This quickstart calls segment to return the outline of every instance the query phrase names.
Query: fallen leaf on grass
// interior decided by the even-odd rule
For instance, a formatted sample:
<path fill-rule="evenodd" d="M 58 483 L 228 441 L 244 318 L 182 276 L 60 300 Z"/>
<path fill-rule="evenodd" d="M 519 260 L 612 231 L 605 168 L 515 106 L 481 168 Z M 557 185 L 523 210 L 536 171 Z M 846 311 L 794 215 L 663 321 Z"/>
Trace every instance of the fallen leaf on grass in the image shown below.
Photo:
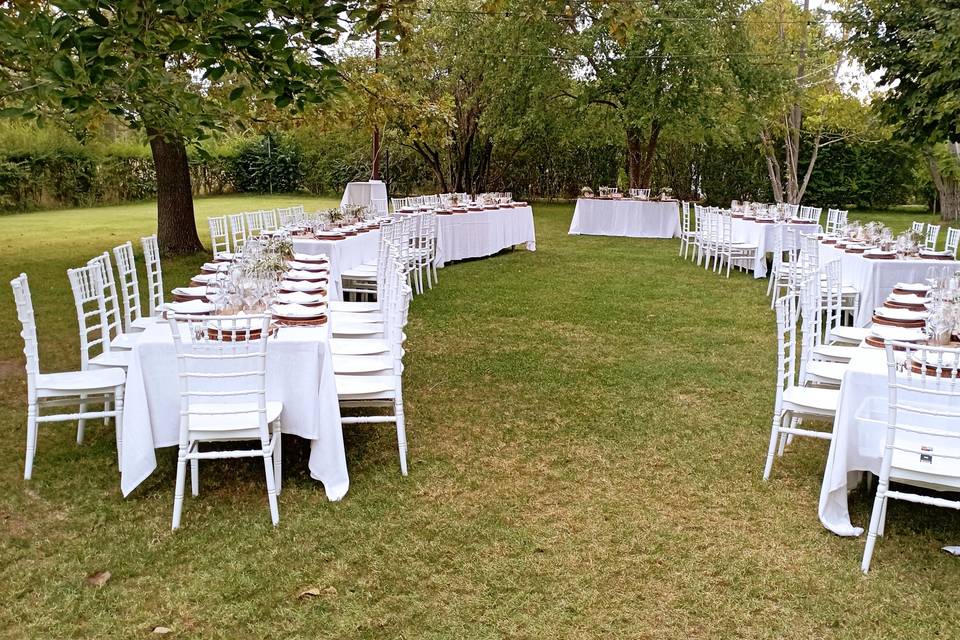
<path fill-rule="evenodd" d="M 152 633 L 162 635 L 172 633 L 172 629 L 162 626 L 157 626 L 153 628 Z"/>
<path fill-rule="evenodd" d="M 306 600 L 320 597 L 321 595 L 329 597 L 336 596 L 338 593 L 336 588 L 332 586 L 327 586 L 322 589 L 318 587 L 310 587 L 303 590 L 296 596 L 301 600 Z"/>
<path fill-rule="evenodd" d="M 87 576 L 85 581 L 88 585 L 99 588 L 105 585 L 110 579 L 112 574 L 108 571 L 98 571 Z"/>

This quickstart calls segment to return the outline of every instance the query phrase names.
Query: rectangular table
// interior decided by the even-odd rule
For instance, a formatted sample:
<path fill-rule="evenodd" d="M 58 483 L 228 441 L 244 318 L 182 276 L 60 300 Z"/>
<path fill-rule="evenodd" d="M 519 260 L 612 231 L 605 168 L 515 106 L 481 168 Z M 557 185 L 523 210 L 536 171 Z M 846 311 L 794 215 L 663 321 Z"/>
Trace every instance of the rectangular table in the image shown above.
<path fill-rule="evenodd" d="M 338 500 L 346 494 L 349 484 L 338 402 L 328 338 L 328 325 L 319 328 L 284 327 L 269 338 L 267 358 L 267 401 L 283 401 L 282 433 L 300 436 L 312 442 L 309 463 L 311 477 L 322 482 L 329 500 Z M 180 404 L 175 346 L 167 322 L 159 322 L 148 327 L 132 351 L 126 382 L 124 415 L 121 430 L 122 449 L 121 490 L 125 497 L 156 469 L 156 448 L 178 446 Z"/>
<path fill-rule="evenodd" d="M 956 261 L 929 259 L 882 260 L 866 258 L 861 254 L 847 253 L 835 246 L 820 243 L 819 258 L 821 267 L 834 260 L 841 260 L 841 276 L 843 284 L 855 287 L 860 293 L 860 308 L 855 322 L 856 326 L 867 326 L 871 321 L 874 309 L 882 304 L 898 282 L 924 282 L 929 267 L 956 269 L 960 269 L 960 262 Z"/>
<path fill-rule="evenodd" d="M 833 533 L 843 536 L 859 536 L 864 528 L 851 524 L 846 493 L 858 484 L 863 472 L 880 473 L 886 436 L 888 400 L 887 369 L 885 350 L 862 345 L 850 361 L 841 383 L 841 395 L 821 489 L 818 512 L 822 524 Z M 941 422 L 935 425 L 939 428 L 951 428 Z M 916 416 L 911 415 L 911 420 L 916 421 Z"/>
<path fill-rule="evenodd" d="M 446 262 L 488 256 L 517 245 L 524 245 L 527 250 L 536 251 L 536 239 L 532 207 L 525 206 L 443 215 L 437 215 L 438 230 L 436 265 L 442 268 Z"/>
<path fill-rule="evenodd" d="M 376 229 L 338 240 L 318 240 L 293 237 L 293 246 L 295 252 L 313 255 L 326 255 L 330 262 L 330 277 L 332 285 L 328 294 L 329 300 L 341 300 L 341 290 L 340 274 L 365 263 L 371 263 L 375 264 L 378 256 L 380 231 Z"/>
<path fill-rule="evenodd" d="M 577 200 L 576 206 L 569 230 L 569 235 L 598 235 L 649 238 L 674 238 L 680 235 L 679 202 L 644 201 L 625 199 L 608 199 L 582 198 Z"/>
<path fill-rule="evenodd" d="M 819 225 L 815 223 L 759 223 L 754 220 L 739 218 L 731 218 L 732 241 L 754 245 L 758 246 L 754 266 L 754 276 L 758 279 L 766 277 L 767 273 L 767 265 L 766 258 L 767 254 L 773 252 L 776 245 L 776 234 L 780 234 L 782 247 L 784 251 L 799 247 L 799 233 L 818 233 Z"/>

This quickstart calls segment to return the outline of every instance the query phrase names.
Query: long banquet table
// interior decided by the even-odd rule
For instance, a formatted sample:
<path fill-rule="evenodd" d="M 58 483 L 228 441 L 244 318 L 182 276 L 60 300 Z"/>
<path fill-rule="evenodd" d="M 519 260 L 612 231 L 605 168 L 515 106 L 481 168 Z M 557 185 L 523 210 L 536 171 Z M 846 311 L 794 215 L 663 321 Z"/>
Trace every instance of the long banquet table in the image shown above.
<path fill-rule="evenodd" d="M 569 231 L 569 235 L 597 235 L 651 238 L 671 238 L 680 236 L 679 203 L 675 201 L 662 202 L 625 199 L 612 199 L 582 198 L 577 200 Z"/>
<path fill-rule="evenodd" d="M 797 248 L 799 240 L 799 234 L 817 233 L 820 226 L 816 223 L 789 223 L 761 222 L 751 219 L 733 217 L 732 221 L 732 241 L 754 245 L 758 247 L 754 265 L 754 276 L 759 279 L 767 276 L 766 254 L 774 250 L 776 243 L 776 233 L 781 235 L 782 247 L 784 251 Z"/>
<path fill-rule="evenodd" d="M 946 268 L 951 270 L 960 269 L 960 262 L 953 260 L 921 259 L 903 259 L 887 260 L 866 258 L 863 254 L 847 253 L 833 245 L 820 243 L 820 265 L 840 259 L 842 284 L 854 286 L 860 293 L 860 306 L 855 322 L 856 326 L 867 326 L 870 322 L 875 308 L 883 302 L 898 282 L 924 282 L 929 267 Z"/>
<path fill-rule="evenodd" d="M 365 263 L 376 263 L 378 252 L 380 232 L 376 229 L 338 240 L 322 240 L 299 238 L 293 238 L 294 251 L 312 255 L 326 255 L 330 262 L 330 276 L 331 286 L 328 296 L 330 300 L 341 300 L 340 285 L 340 273 L 349 270 Z"/>
<path fill-rule="evenodd" d="M 843 536 L 859 536 L 864 529 L 851 523 L 848 507 L 848 490 L 857 484 L 863 471 L 879 475 L 885 442 L 888 404 L 888 376 L 885 350 L 864 345 L 857 350 L 847 367 L 841 384 L 840 399 L 834 424 L 833 434 L 823 478 L 818 510 L 821 523 L 833 533 Z M 936 424 L 927 425 L 942 429 L 951 427 L 931 417 Z M 911 420 L 917 420 L 919 416 L 911 415 Z M 955 402 L 949 405 L 956 411 Z M 938 448 L 932 438 L 930 444 Z"/>
<path fill-rule="evenodd" d="M 349 484 L 336 387 L 333 373 L 327 326 L 317 328 L 283 327 L 268 341 L 267 364 L 267 401 L 283 401 L 282 432 L 310 440 L 309 470 L 312 477 L 322 482 L 329 500 L 338 500 L 346 494 Z M 121 429 L 121 490 L 125 497 L 156 469 L 156 449 L 178 445 L 180 403 L 175 348 L 168 323 L 164 321 L 149 326 L 133 349 L 127 373 L 124 414 Z M 217 384 L 225 384 L 224 380 L 218 379 Z"/>
<path fill-rule="evenodd" d="M 489 256 L 516 245 L 524 245 L 527 250 L 536 251 L 536 239 L 532 206 L 508 207 L 479 211 L 437 215 L 438 228 L 436 265 L 442 268 L 446 262 Z"/>

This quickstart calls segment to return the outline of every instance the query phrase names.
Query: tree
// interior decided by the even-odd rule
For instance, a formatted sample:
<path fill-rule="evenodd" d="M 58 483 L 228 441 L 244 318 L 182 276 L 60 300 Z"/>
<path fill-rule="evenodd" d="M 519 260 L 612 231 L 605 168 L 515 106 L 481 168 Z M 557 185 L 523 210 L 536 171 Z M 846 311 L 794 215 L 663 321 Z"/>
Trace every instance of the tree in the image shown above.
<path fill-rule="evenodd" d="M 728 46 L 739 10 L 737 2 L 704 2 L 696 0 L 663 0 L 657 3 L 619 2 L 603 3 L 582 0 L 567 3 L 567 16 L 562 18 L 572 36 L 569 52 L 582 61 L 581 101 L 610 108 L 624 130 L 629 181 L 632 188 L 649 188 L 660 138 L 668 133 L 682 134 L 690 143 L 702 140 L 716 121 L 718 104 L 726 102 L 725 94 L 733 85 L 729 63 Z"/>
<path fill-rule="evenodd" d="M 339 19 L 344 16 L 389 30 L 394 26 L 375 9 L 366 11 L 360 1 L 306 0 L 157 0 L 147 3 L 137 0 L 14 0 L 0 3 L 0 97 L 4 115 L 37 117 L 64 116 L 81 126 L 107 112 L 148 136 L 157 174 L 158 240 L 165 253 L 189 253 L 202 249 L 196 230 L 186 146 L 249 116 L 252 100 L 270 100 L 278 108 L 299 108 L 325 98 L 341 83 L 325 47 L 336 43 L 343 29 Z"/>
<path fill-rule="evenodd" d="M 960 218 L 960 29 L 960 5 L 954 0 L 912 0 L 908 2 L 895 2 L 891 0 L 852 0 L 841 18 L 851 31 L 850 48 L 868 71 L 880 73 L 879 82 L 882 91 L 877 100 L 878 111 L 894 126 L 899 137 L 922 146 L 938 193 L 943 217 L 951 220 Z"/>

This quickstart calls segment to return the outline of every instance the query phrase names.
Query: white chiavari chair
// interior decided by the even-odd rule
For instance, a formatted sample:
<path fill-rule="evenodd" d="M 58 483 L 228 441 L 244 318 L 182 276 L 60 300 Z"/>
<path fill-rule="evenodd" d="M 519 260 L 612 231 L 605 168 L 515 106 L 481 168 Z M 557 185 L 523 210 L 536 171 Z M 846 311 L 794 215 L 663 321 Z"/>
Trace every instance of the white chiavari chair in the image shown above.
<path fill-rule="evenodd" d="M 843 321 L 845 317 L 855 318 L 859 310 L 859 295 L 856 296 L 856 306 L 852 307 L 848 304 L 851 298 L 851 288 L 842 285 L 842 264 L 840 260 L 832 260 L 822 268 L 821 284 L 823 288 L 822 298 L 825 302 L 827 310 L 826 325 L 826 342 L 832 344 L 842 344 L 859 345 L 871 331 L 866 328 L 845 325 Z"/>
<path fill-rule="evenodd" d="M 119 291 L 124 315 L 124 328 L 129 334 L 138 331 L 142 331 L 155 322 L 153 317 L 143 317 L 142 312 L 138 277 L 136 269 L 135 257 L 132 242 L 129 241 L 113 249 L 120 281 Z"/>
<path fill-rule="evenodd" d="M 274 527 L 279 521 L 277 497 L 281 489 L 281 419 L 283 403 L 266 399 L 266 356 L 270 325 L 270 315 L 224 316 L 179 316 L 171 313 L 168 318 L 176 349 L 180 400 L 180 428 L 172 529 L 179 529 L 184 498 L 186 466 L 190 461 L 192 495 L 199 494 L 199 460 L 261 457 L 264 463 L 269 507 Z M 259 447 L 224 450 L 224 442 L 259 441 Z M 200 443 L 218 443 L 216 450 L 200 451 Z"/>
<path fill-rule="evenodd" d="M 955 496 L 960 490 L 960 397 L 959 367 L 956 350 L 887 341 L 886 345 L 888 388 L 887 426 L 883 458 L 861 566 L 864 573 L 869 571 L 877 537 L 883 535 L 888 501 L 892 499 L 945 508 L 960 510 L 960 503 Z M 923 488 L 923 493 L 907 491 L 907 487 Z M 950 494 L 946 496 L 931 495 L 932 491 Z M 897 488 L 891 488 L 891 482 L 897 483 Z"/>
<path fill-rule="evenodd" d="M 960 243 L 960 229 L 952 228 L 948 227 L 946 237 L 945 250 L 949 252 L 952 256 L 956 257 L 958 246 Z"/>
<path fill-rule="evenodd" d="M 785 204 L 784 207 L 786 212 L 788 213 L 791 220 L 800 220 L 800 205 L 796 204 Z"/>
<path fill-rule="evenodd" d="M 839 388 L 842 377 L 847 367 L 847 362 L 825 360 L 817 356 L 817 348 L 822 344 L 824 316 L 830 316 L 830 304 L 825 311 L 822 297 L 817 285 L 819 276 L 813 276 L 803 283 L 800 289 L 800 295 L 794 299 L 799 301 L 801 314 L 801 342 L 799 380 L 800 386 L 824 386 Z"/>
<path fill-rule="evenodd" d="M 113 268 L 109 253 L 104 253 L 88 261 L 87 266 L 100 268 L 99 282 L 101 289 L 100 293 L 105 305 L 107 321 L 106 327 L 108 340 L 112 349 L 132 349 L 139 337 L 139 333 L 125 333 L 123 321 L 121 314 Z"/>
<path fill-rule="evenodd" d="M 76 439 L 78 444 L 83 442 L 85 421 L 89 419 L 113 419 L 117 427 L 117 438 L 118 460 L 121 447 L 119 428 L 122 423 L 125 371 L 121 368 L 108 368 L 44 374 L 40 372 L 39 353 L 34 312 L 27 276 L 23 274 L 11 281 L 23 338 L 27 380 L 27 437 L 24 473 L 24 480 L 31 479 L 37 444 L 39 425 L 43 423 L 79 421 Z M 50 412 L 49 408 L 76 407 L 76 411 L 64 413 Z M 90 404 L 103 406 L 103 410 L 98 411 L 86 409 Z"/>
<path fill-rule="evenodd" d="M 140 238 L 145 261 L 148 290 L 148 310 L 151 317 L 159 315 L 162 311 L 164 303 L 164 294 L 160 253 L 156 235 Z"/>
<path fill-rule="evenodd" d="M 757 245 L 747 243 L 733 242 L 732 217 L 727 213 L 720 213 L 721 223 L 721 235 L 719 269 L 722 270 L 726 265 L 726 277 L 729 278 L 731 267 L 735 266 L 747 270 L 753 267 L 758 249 Z"/>
<path fill-rule="evenodd" d="M 81 370 L 109 367 L 126 367 L 129 360 L 130 351 L 111 348 L 108 330 L 109 320 L 101 282 L 101 270 L 100 265 L 95 264 L 68 270 L 68 278 L 70 282 L 77 314 L 80 343 Z"/>
<path fill-rule="evenodd" d="M 690 203 L 686 201 L 681 202 L 680 225 L 680 250 L 678 255 L 686 259 L 688 251 L 691 245 L 695 243 L 696 236 L 696 232 L 691 226 L 691 218 Z"/>
<path fill-rule="evenodd" d="M 279 228 L 279 222 L 276 209 L 269 210 L 260 210 L 261 232 L 273 232 Z"/>
<path fill-rule="evenodd" d="M 235 252 L 239 252 L 242 248 L 247 237 L 245 222 L 245 213 L 234 214 L 228 215 L 228 221 L 229 225 L 231 246 Z"/>
<path fill-rule="evenodd" d="M 840 210 L 831 208 L 827 210 L 826 224 L 824 230 L 826 235 L 833 235 L 837 233 L 839 229 L 839 223 L 841 212 Z"/>
<path fill-rule="evenodd" d="M 935 251 L 939 236 L 941 225 L 928 224 L 926 228 L 924 245 L 926 250 Z"/>
<path fill-rule="evenodd" d="M 629 191 L 629 196 L 639 198 L 649 198 L 651 190 L 649 189 L 644 189 L 630 188 Z M 610 192 L 613 193 L 617 192 L 615 189 Z"/>
<path fill-rule="evenodd" d="M 828 440 L 832 439 L 832 431 L 820 431 L 802 426 L 802 420 L 833 422 L 839 398 L 839 391 L 835 389 L 798 386 L 796 372 L 796 318 L 791 297 L 785 296 L 776 301 L 778 360 L 777 371 L 775 405 L 770 438 L 763 476 L 764 480 L 769 479 L 775 455 L 782 455 L 788 436 L 803 436 Z"/>
<path fill-rule="evenodd" d="M 389 211 L 388 212 L 387 198 L 371 198 L 371 205 L 375 212 L 378 217 L 388 215 Z"/>
<path fill-rule="evenodd" d="M 826 286 L 823 274 L 819 268 L 814 270 L 802 272 L 799 293 L 801 304 L 801 315 L 802 321 L 813 338 L 809 352 L 812 359 L 832 362 L 847 363 L 857 351 L 857 347 L 843 344 L 832 344 L 827 341 L 825 332 L 828 324 L 824 322 L 823 312 L 825 295 L 829 292 L 836 290 Z M 837 303 L 832 301 L 828 303 L 834 308 Z"/>
<path fill-rule="evenodd" d="M 217 216 L 208 219 L 208 223 L 211 241 L 211 249 L 214 260 L 223 259 L 230 260 L 232 257 L 230 246 L 230 235 L 228 231 L 227 216 Z"/>
<path fill-rule="evenodd" d="M 298 223 L 297 215 L 294 213 L 291 207 L 287 207 L 285 208 L 278 208 L 275 210 L 278 219 L 279 227 L 287 227 L 292 226 Z"/>
<path fill-rule="evenodd" d="M 304 205 L 300 204 L 301 205 L 295 205 L 291 207 L 292 214 L 296 216 L 298 220 L 303 220 L 306 215 Z"/>
<path fill-rule="evenodd" d="M 251 238 L 260 236 L 263 230 L 263 221 L 262 212 L 258 210 L 256 211 L 244 212 L 243 217 L 245 229 L 245 238 Z"/>
<path fill-rule="evenodd" d="M 925 223 L 917 221 L 912 221 L 912 232 L 922 235 L 924 231 Z"/>
<path fill-rule="evenodd" d="M 794 271 L 799 268 L 797 260 L 798 253 L 797 248 L 796 231 L 784 225 L 777 225 L 774 235 L 773 258 L 767 293 L 771 298 L 771 310 L 778 298 L 784 295 L 797 295 L 798 290 L 792 290 L 791 284 L 796 278 Z"/>

